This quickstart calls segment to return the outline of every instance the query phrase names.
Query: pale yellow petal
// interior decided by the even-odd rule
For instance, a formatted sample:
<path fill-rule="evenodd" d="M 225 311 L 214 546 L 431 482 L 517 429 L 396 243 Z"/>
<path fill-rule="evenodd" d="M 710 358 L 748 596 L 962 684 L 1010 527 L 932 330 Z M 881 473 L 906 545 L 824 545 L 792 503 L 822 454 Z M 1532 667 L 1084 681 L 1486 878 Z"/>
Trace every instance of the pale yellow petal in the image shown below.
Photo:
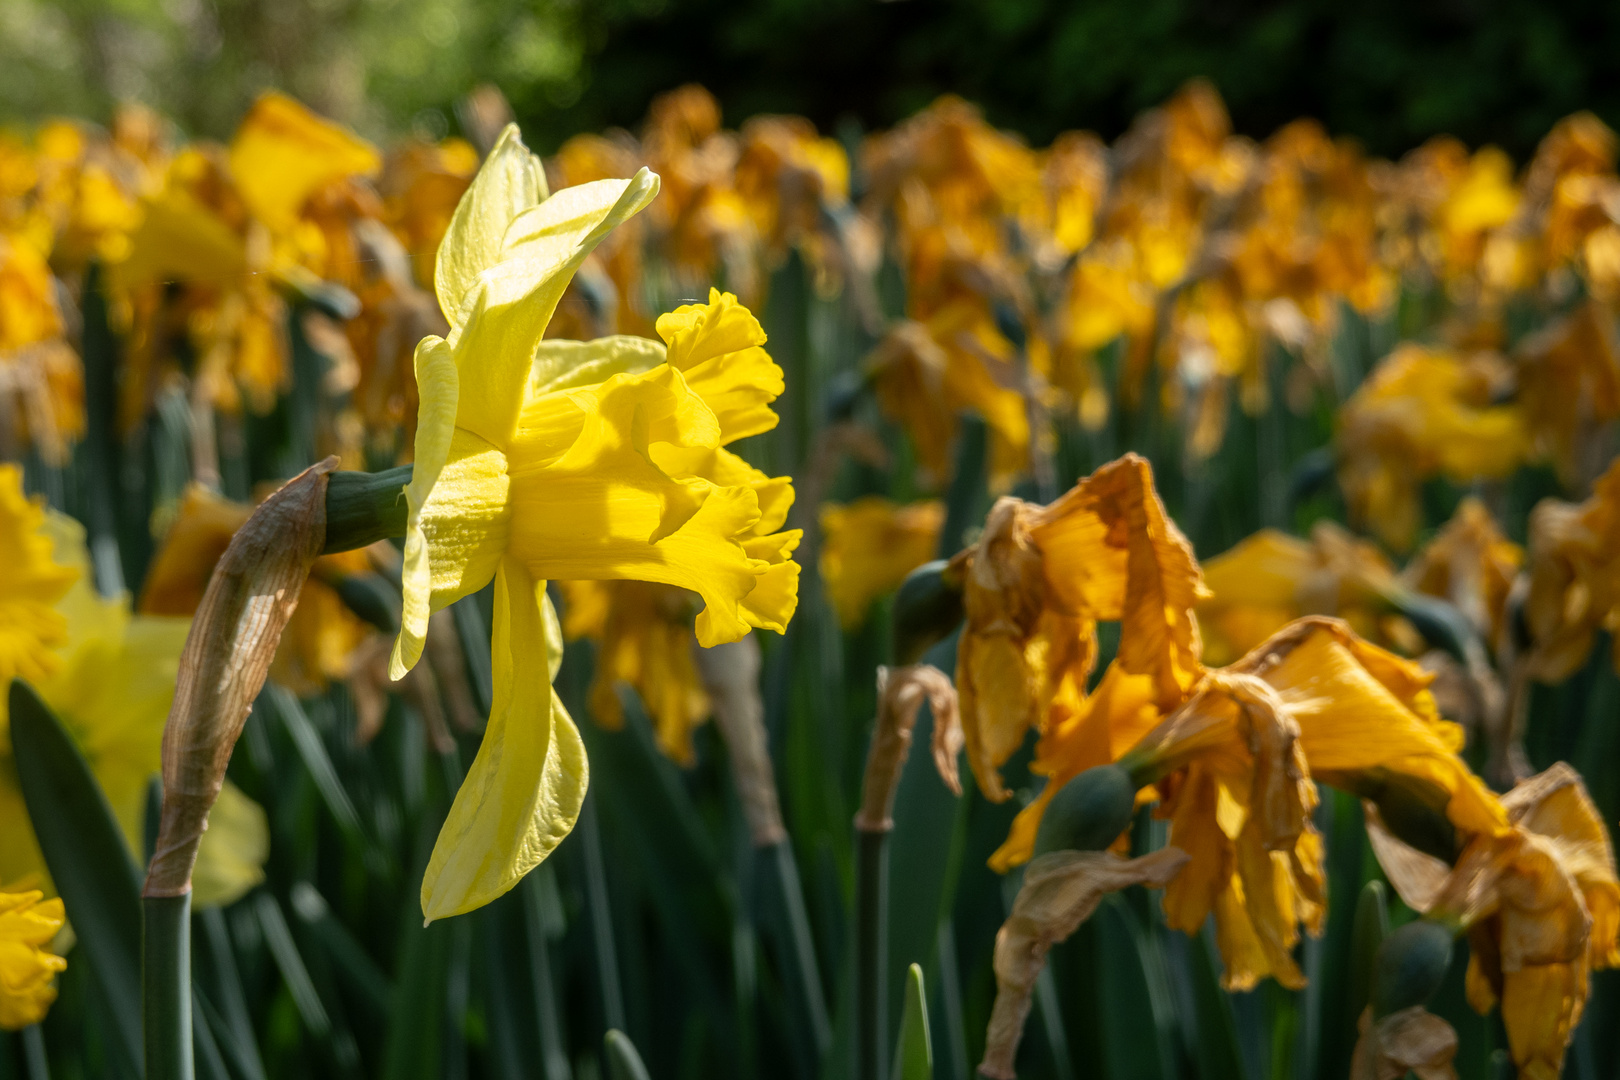
<path fill-rule="evenodd" d="M 643 168 L 632 181 L 605 180 L 566 189 L 520 214 L 508 228 L 499 262 L 482 270 L 472 290 L 471 311 L 463 328 L 452 328 L 451 338 L 462 382 L 456 423 L 503 447 L 515 430 L 534 356 L 558 302 L 580 264 L 612 229 L 645 207 L 658 192 L 658 177 Z"/>
<path fill-rule="evenodd" d="M 530 398 L 554 391 L 582 387 L 601 382 L 616 374 L 645 372 L 665 362 L 665 348 L 660 342 L 629 335 L 614 335 L 583 342 L 557 338 L 545 339 L 537 347 L 525 394 Z"/>
<path fill-rule="evenodd" d="M 192 878 L 194 908 L 229 905 L 264 880 L 263 865 L 269 854 L 270 838 L 266 815 L 261 807 L 227 779 L 209 815 L 207 831 L 203 833 Z"/>
<path fill-rule="evenodd" d="M 516 124 L 508 124 L 459 202 L 439 246 L 434 272 L 434 286 L 442 313 L 453 327 L 463 325 L 473 309 L 473 288 L 480 274 L 499 260 L 506 231 L 519 214 L 549 197 L 541 161 L 525 147 Z"/>
<path fill-rule="evenodd" d="M 402 578 L 403 605 L 400 631 L 390 662 L 390 678 L 397 680 L 418 661 L 425 641 L 430 610 L 432 560 L 422 525 L 422 512 L 449 456 L 454 433 L 459 389 L 459 376 L 453 352 L 447 342 L 433 335 L 422 339 L 415 349 L 415 370 L 420 402 L 415 440 L 415 454 L 411 483 L 405 487 L 408 511 Z"/>
<path fill-rule="evenodd" d="M 506 557 L 497 572 L 492 647 L 494 703 L 479 751 L 458 793 L 431 856 L 421 890 L 423 912 L 428 921 L 473 910 L 504 894 L 557 847 L 572 829 L 580 811 L 588 782 L 588 765 L 582 740 L 548 681 L 535 677 L 538 658 L 548 654 L 550 633 L 543 611 L 544 583 L 535 581 L 520 560 Z"/>

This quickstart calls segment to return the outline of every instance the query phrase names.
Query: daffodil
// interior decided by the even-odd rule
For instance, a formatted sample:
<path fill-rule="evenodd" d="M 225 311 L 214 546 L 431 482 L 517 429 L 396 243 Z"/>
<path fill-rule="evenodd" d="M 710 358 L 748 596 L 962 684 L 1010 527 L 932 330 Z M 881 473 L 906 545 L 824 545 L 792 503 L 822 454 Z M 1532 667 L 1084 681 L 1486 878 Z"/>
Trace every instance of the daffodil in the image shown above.
<path fill-rule="evenodd" d="M 1588 499 L 1578 505 L 1552 499 L 1543 500 L 1531 513 L 1529 545 L 1530 585 L 1523 612 L 1533 645 L 1526 659 L 1529 673 L 1543 682 L 1559 683 L 1579 669 L 1589 655 L 1597 630 L 1620 631 L 1620 462 L 1616 462 L 1597 480 Z M 1615 665 L 1620 669 L 1620 635 L 1614 635 Z"/>
<path fill-rule="evenodd" d="M 565 641 L 589 636 L 597 645 L 589 702 L 592 719 L 612 731 L 623 726 L 623 712 L 617 689 L 621 682 L 635 689 L 649 715 L 660 749 L 679 765 L 688 766 L 695 761 L 691 733 L 711 716 L 712 706 L 694 661 L 695 638 L 691 624 L 699 601 L 696 595 L 678 587 L 642 581 L 583 581 L 559 583 L 566 601 L 562 627 Z"/>
<path fill-rule="evenodd" d="M 40 890 L 0 887 L 0 1030 L 17 1030 L 42 1020 L 56 997 L 55 975 L 66 968 L 66 961 L 49 950 L 49 944 L 64 925 L 64 913 L 61 899 L 45 900 Z"/>
<path fill-rule="evenodd" d="M 1388 356 L 1340 410 L 1335 439 L 1340 455 L 1339 479 L 1354 517 L 1369 524 L 1393 548 L 1409 548 L 1419 524 L 1418 499 L 1420 482 L 1437 474 L 1463 485 L 1478 479 L 1506 477 L 1524 461 L 1530 446 L 1522 412 L 1517 406 L 1492 403 L 1510 377 L 1501 360 L 1485 354 L 1466 356 L 1407 343 Z"/>
<path fill-rule="evenodd" d="M 820 572 L 828 594 L 842 626 L 849 631 L 861 625 L 875 599 L 895 589 L 910 572 L 936 555 L 945 515 L 944 503 L 934 499 L 900 506 L 880 496 L 865 496 L 846 505 L 824 504 L 819 517 L 823 534 L 820 558 Z"/>
<path fill-rule="evenodd" d="M 979 540 L 953 560 L 964 581 L 965 626 L 959 641 L 957 683 L 969 762 L 985 796 L 999 802 L 1009 797 L 997 770 L 1016 751 L 1031 728 L 1047 732 L 1054 701 L 1066 706 L 1060 725 L 1086 710 L 1081 702 L 1096 655 L 1096 623 L 1121 621 L 1121 648 L 1114 665 L 1144 709 L 1175 709 L 1200 672 L 1198 629 L 1192 610 L 1204 588 L 1190 545 L 1169 518 L 1153 486 L 1151 466 L 1131 453 L 1092 474 L 1045 508 L 1006 496 L 994 504 Z M 1113 701 L 1117 685 L 1105 679 L 1098 700 Z"/>
<path fill-rule="evenodd" d="M 1396 585 L 1395 568 L 1376 546 L 1325 520 L 1315 524 L 1307 541 L 1271 529 L 1262 530 L 1202 565 L 1212 595 L 1198 606 L 1198 618 L 1204 633 L 1204 660 L 1213 665 L 1231 663 L 1294 619 L 1307 614 L 1335 615 L 1348 621 L 1362 637 L 1384 640 L 1391 610 L 1389 598 Z"/>
<path fill-rule="evenodd" d="M 1590 972 L 1620 966 L 1620 888 L 1609 831 L 1576 772 L 1561 762 L 1512 788 L 1500 801 L 1510 827 L 1473 834 L 1452 865 L 1416 853 L 1376 825 L 1371 829 L 1376 853 L 1405 901 L 1431 918 L 1467 931 L 1472 951 L 1465 986 L 1470 1004 L 1483 1014 L 1500 1004 L 1512 1056 L 1522 1080 L 1555 1080 L 1590 993 Z"/>
<path fill-rule="evenodd" d="M 1521 342 L 1515 350 L 1518 399 L 1524 412 L 1535 456 L 1553 463 L 1566 485 L 1574 487 L 1590 479 L 1609 448 L 1603 433 L 1608 423 L 1620 416 L 1620 344 L 1616 340 L 1611 308 L 1591 300 L 1549 323 Z"/>
<path fill-rule="evenodd" d="M 1497 643 L 1505 630 L 1508 599 L 1526 556 L 1522 548 L 1507 538 L 1483 502 L 1471 496 L 1462 500 L 1451 518 L 1409 562 L 1399 575 L 1403 584 L 1413 590 L 1445 599 L 1465 615 L 1486 642 Z"/>
<path fill-rule="evenodd" d="M 23 603 L 0 610 L 0 638 L 19 645 L 22 661 L 12 672 L 31 684 L 74 739 L 111 806 L 132 854 L 143 850 L 147 785 L 160 768 L 161 745 L 189 620 L 130 614 L 128 597 L 103 599 L 93 589 L 83 527 L 71 519 L 22 500 L 18 472 L 0 465 L 0 532 L 30 568 L 22 580 L 48 581 L 55 596 L 48 611 Z M 262 879 L 262 864 L 268 852 L 268 829 L 261 808 L 228 784 L 219 818 L 202 843 L 195 902 L 200 905 L 229 903 Z M 47 874 L 18 784 L 8 736 L 0 760 L 0 878 L 44 881 Z"/>
<path fill-rule="evenodd" d="M 545 580 L 648 580 L 692 590 L 704 601 L 694 627 L 702 645 L 736 640 L 755 627 L 782 630 L 795 606 L 798 565 L 788 560 L 799 534 L 778 532 L 792 498 L 788 480 L 768 478 L 722 447 L 775 425 L 769 403 L 782 390 L 781 373 L 765 352 L 759 322 L 730 296 L 712 292 L 709 304 L 685 306 L 657 321 L 664 344 L 625 337 L 583 343 L 544 338 L 547 323 L 569 278 L 604 234 L 652 201 L 659 179 L 645 170 L 629 181 L 598 181 L 547 195 L 539 164 L 509 127 L 462 199 L 440 252 L 434 281 L 451 335 L 424 339 L 415 356 L 421 400 L 406 538 L 403 618 L 390 669 L 396 678 L 418 661 L 430 612 L 495 580 L 493 643 L 494 702 L 483 742 L 434 849 L 421 891 L 429 919 L 470 911 L 508 890 L 566 836 L 578 815 L 588 775 L 579 733 L 549 685 L 527 669 L 561 644 L 545 613 Z"/>

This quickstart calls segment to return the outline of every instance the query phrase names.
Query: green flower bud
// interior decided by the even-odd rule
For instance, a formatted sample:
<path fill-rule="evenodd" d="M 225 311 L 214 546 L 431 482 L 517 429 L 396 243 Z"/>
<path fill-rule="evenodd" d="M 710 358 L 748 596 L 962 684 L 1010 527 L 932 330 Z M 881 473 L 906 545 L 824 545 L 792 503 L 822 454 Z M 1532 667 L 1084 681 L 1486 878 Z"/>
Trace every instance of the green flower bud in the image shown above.
<path fill-rule="evenodd" d="M 1438 989 L 1444 978 L 1450 963 L 1453 937 L 1451 930 L 1442 924 L 1425 918 L 1406 924 L 1387 936 L 1377 952 L 1373 977 L 1372 1002 L 1374 1019 L 1380 1018 L 1413 1006 L 1425 1004 Z"/>
<path fill-rule="evenodd" d="M 1045 810 L 1037 833 L 1034 852 L 1037 856 L 1059 850 L 1097 851 L 1106 849 L 1130 823 L 1135 811 L 1135 789 L 1128 773 L 1117 765 L 1109 764 L 1088 769 L 1071 780 L 1056 793 Z"/>

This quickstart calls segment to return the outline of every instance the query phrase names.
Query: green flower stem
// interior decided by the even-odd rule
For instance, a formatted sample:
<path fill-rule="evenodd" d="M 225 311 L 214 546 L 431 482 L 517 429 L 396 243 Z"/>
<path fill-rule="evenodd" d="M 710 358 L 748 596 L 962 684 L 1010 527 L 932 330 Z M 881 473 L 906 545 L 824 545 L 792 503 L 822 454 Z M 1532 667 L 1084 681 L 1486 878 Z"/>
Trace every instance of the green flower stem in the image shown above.
<path fill-rule="evenodd" d="M 407 465 L 379 472 L 335 471 L 328 476 L 326 496 L 326 540 L 322 554 L 330 554 L 364 547 L 376 541 L 405 536 L 408 511 L 403 489 L 411 481 L 413 466 Z"/>
<path fill-rule="evenodd" d="M 192 1080 L 194 1075 L 190 970 L 190 919 L 191 897 L 189 892 L 173 897 L 143 897 L 142 971 L 145 1080 Z"/>
<path fill-rule="evenodd" d="M 886 963 L 888 948 L 888 847 L 890 828 L 872 829 L 857 827 L 856 913 L 857 917 L 857 984 L 856 993 L 857 1045 L 856 1080 L 884 1080 L 888 1066 Z"/>

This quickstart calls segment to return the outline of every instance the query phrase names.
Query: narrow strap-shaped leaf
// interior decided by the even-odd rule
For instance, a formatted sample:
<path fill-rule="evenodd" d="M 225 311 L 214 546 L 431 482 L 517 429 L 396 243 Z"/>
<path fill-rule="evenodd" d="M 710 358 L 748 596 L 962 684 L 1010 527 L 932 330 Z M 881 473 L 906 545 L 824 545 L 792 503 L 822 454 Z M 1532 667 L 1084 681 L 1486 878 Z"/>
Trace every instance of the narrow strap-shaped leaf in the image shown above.
<path fill-rule="evenodd" d="M 908 970 L 900 1029 L 891 1076 L 892 1080 L 933 1080 L 933 1059 L 923 975 L 920 965 L 912 963 Z"/>
<path fill-rule="evenodd" d="M 647 1070 L 638 1052 L 629 1037 L 617 1029 L 607 1031 L 604 1041 L 608 1068 L 609 1080 L 650 1080 Z"/>
<path fill-rule="evenodd" d="M 64 903 L 81 946 L 79 954 L 92 969 L 115 1021 L 114 1043 L 134 1074 L 141 1059 L 141 924 L 139 876 L 123 836 L 104 795 L 70 735 L 30 687 L 14 679 L 9 688 L 10 734 L 22 793 L 51 877 Z"/>

